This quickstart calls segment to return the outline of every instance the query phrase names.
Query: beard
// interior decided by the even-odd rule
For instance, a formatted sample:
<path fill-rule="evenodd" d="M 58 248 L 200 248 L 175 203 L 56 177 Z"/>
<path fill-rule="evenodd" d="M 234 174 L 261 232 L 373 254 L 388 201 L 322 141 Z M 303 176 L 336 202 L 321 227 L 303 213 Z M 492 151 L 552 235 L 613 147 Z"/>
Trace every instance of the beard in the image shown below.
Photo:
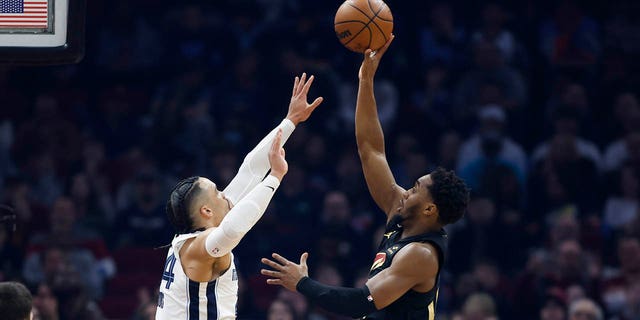
<path fill-rule="evenodd" d="M 402 226 L 402 222 L 406 219 L 400 212 L 398 212 L 394 214 L 393 215 L 389 221 L 388 225 L 391 226 L 399 225 Z"/>

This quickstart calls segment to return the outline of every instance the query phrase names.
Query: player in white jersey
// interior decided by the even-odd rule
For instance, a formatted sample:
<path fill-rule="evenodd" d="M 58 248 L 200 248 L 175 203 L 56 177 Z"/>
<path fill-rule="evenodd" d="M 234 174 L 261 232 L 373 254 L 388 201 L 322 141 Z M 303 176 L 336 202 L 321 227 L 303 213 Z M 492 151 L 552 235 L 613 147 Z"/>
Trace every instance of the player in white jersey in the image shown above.
<path fill-rule="evenodd" d="M 311 104 L 307 104 L 307 94 L 313 81 L 313 75 L 308 80 L 304 74 L 295 78 L 291 100 L 286 118 L 262 140 L 245 158 L 237 174 L 223 191 L 219 191 L 214 183 L 204 177 L 190 177 L 179 182 L 172 191 L 167 206 L 167 214 L 177 232 L 168 253 L 161 281 L 156 319 L 187 320 L 235 319 L 238 288 L 236 269 L 231 251 L 262 216 L 281 180 L 288 170 L 283 145 L 298 124 L 308 119 L 315 108 L 323 101 L 319 97 Z"/>

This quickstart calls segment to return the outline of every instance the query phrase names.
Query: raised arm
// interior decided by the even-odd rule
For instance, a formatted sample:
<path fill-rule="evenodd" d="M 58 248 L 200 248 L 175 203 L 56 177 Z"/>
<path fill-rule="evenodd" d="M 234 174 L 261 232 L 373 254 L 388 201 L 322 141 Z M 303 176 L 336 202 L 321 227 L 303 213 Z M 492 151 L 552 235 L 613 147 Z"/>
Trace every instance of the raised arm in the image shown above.
<path fill-rule="evenodd" d="M 396 206 L 404 190 L 397 185 L 386 158 L 383 131 L 378 116 L 377 107 L 374 94 L 374 77 L 381 58 L 393 40 L 393 35 L 385 46 L 377 52 L 366 50 L 359 74 L 359 86 L 357 100 L 355 120 L 355 128 L 358 151 L 366 181 L 369 191 L 377 205 L 390 217 L 390 213 Z"/>
<path fill-rule="evenodd" d="M 262 139 L 254 149 L 247 154 L 242 163 L 237 174 L 223 191 L 224 195 L 234 204 L 238 203 L 241 199 L 259 183 L 263 180 L 270 168 L 268 158 L 268 153 L 272 142 L 278 130 L 282 130 L 282 146 L 286 142 L 298 124 L 307 120 L 315 109 L 324 101 L 322 97 L 316 98 L 312 104 L 307 104 L 307 95 L 315 76 L 306 79 L 306 72 L 300 78 L 295 77 L 292 95 L 287 115 L 283 121 L 266 136 Z"/>
<path fill-rule="evenodd" d="M 282 132 L 278 131 L 268 151 L 268 156 L 272 169 L 271 174 L 258 184 L 229 211 L 222 220 L 219 226 L 215 228 L 210 228 L 197 236 L 189 247 L 186 254 L 191 258 L 205 263 L 211 260 L 227 255 L 241 240 L 246 233 L 259 221 L 288 169 L 284 149 L 280 147 L 282 143 Z"/>

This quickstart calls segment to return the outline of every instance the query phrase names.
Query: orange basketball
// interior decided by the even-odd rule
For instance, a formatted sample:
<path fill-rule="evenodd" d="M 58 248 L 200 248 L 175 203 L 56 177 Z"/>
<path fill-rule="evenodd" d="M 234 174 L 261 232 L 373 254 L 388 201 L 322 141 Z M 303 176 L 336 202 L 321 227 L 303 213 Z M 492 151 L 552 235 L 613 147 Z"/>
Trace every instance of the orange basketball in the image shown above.
<path fill-rule="evenodd" d="M 341 43 L 349 49 L 353 51 L 362 53 L 369 48 L 376 50 L 382 47 L 390 37 L 393 30 L 393 16 L 388 6 L 381 0 L 346 0 L 338 9 L 334 21 L 334 26 L 336 34 Z"/>

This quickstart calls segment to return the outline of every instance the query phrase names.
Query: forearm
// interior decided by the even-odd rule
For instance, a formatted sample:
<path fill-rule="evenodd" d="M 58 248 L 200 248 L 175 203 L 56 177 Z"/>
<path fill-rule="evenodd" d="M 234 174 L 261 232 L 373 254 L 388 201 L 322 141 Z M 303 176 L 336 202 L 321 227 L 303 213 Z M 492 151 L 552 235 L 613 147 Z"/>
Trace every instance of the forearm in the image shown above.
<path fill-rule="evenodd" d="M 360 153 L 371 151 L 380 153 L 384 153 L 384 138 L 382 128 L 379 120 L 376 101 L 375 102 L 373 79 L 361 79 L 359 82 L 356 110 L 355 123 L 356 138 L 358 149 Z"/>
<path fill-rule="evenodd" d="M 231 251 L 240 241 L 245 234 L 257 223 L 262 216 L 279 185 L 280 181 L 275 177 L 270 175 L 258 184 L 229 211 L 222 221 L 219 227 L 212 231 L 207 237 L 205 244 L 206 251 L 213 257 L 220 257 L 225 255 Z"/>
<path fill-rule="evenodd" d="M 278 129 L 282 129 L 282 144 L 284 144 L 294 131 L 295 127 L 294 123 L 288 119 L 284 119 L 281 123 L 259 142 L 257 146 L 250 152 L 246 156 L 236 175 L 229 184 L 223 191 L 224 195 L 234 204 L 238 202 L 264 178 L 270 168 L 268 157 L 268 153 L 272 142 L 276 135 Z"/>
<path fill-rule="evenodd" d="M 320 283 L 307 277 L 303 277 L 298 283 L 296 287 L 297 291 L 304 295 L 308 300 L 326 310 L 335 313 L 352 317 L 353 318 L 359 318 L 374 312 L 377 310 L 370 294 L 369 289 L 365 286 L 362 288 L 349 288 L 328 286 Z"/>

